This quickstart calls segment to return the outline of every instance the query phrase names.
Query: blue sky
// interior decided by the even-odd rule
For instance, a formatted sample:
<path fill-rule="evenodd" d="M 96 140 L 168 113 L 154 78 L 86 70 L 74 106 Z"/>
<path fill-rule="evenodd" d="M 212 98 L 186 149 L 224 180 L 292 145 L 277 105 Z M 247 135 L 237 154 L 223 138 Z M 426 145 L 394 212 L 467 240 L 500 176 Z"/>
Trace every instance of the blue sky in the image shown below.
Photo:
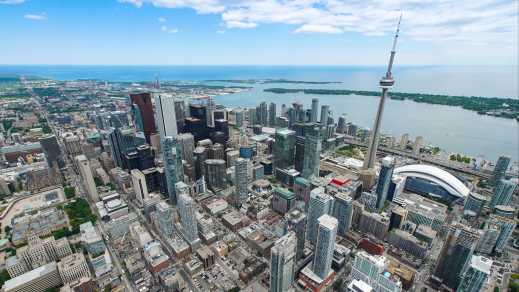
<path fill-rule="evenodd" d="M 396 23 L 401 9 L 404 13 L 397 57 L 400 64 L 493 65 L 517 65 L 517 46 L 518 0 L 269 0 L 42 0 L 0 0 L 0 64 L 276 64 L 377 65 L 386 63 Z"/>

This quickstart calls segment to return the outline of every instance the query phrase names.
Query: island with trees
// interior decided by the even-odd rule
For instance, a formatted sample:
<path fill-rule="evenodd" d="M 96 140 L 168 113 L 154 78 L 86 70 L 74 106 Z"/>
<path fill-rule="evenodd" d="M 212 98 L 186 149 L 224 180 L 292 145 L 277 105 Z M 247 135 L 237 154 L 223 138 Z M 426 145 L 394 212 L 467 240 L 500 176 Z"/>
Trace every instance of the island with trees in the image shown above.
<path fill-rule="evenodd" d="M 416 102 L 440 105 L 454 106 L 458 106 L 464 109 L 477 112 L 478 114 L 519 120 L 519 99 L 509 98 L 470 96 L 461 96 L 417 93 L 389 92 L 389 98 L 395 100 L 411 100 Z M 373 91 L 352 90 L 344 89 L 299 89 L 277 88 L 268 88 L 263 91 L 272 93 L 281 94 L 300 93 L 322 95 L 349 95 L 372 96 L 379 96 L 381 92 Z"/>

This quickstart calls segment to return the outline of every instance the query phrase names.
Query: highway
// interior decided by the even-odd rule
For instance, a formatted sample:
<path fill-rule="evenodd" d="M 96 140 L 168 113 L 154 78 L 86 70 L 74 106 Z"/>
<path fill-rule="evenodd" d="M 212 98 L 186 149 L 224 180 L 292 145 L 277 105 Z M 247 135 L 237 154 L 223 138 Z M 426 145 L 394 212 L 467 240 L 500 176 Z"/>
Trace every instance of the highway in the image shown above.
<path fill-rule="evenodd" d="M 406 151 L 401 150 L 387 147 L 380 144 L 377 149 L 380 153 L 396 155 L 413 159 L 419 162 L 424 162 L 441 167 L 455 171 L 467 174 L 476 176 L 481 178 L 488 179 L 491 177 L 491 173 L 484 172 L 475 170 L 469 167 L 462 166 L 458 163 L 439 160 L 438 158 L 428 155 L 423 154 L 419 155 Z M 367 144 L 357 140 L 345 137 L 345 144 L 349 144 L 354 145 L 360 147 L 367 148 Z M 341 145 L 336 148 L 337 149 L 345 145 Z"/>

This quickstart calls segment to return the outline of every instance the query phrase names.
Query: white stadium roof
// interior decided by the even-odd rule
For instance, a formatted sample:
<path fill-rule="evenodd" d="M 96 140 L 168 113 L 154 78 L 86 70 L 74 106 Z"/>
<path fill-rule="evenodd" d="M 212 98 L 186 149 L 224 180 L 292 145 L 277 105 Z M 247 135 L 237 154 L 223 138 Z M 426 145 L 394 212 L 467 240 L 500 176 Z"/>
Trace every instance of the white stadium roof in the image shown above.
<path fill-rule="evenodd" d="M 430 165 L 420 164 L 413 164 L 395 168 L 394 174 L 398 174 L 406 176 L 416 177 L 428 180 L 435 183 L 439 185 L 445 189 L 450 193 L 458 197 L 465 198 L 469 195 L 470 191 L 466 185 L 453 175 L 448 172 L 444 170 Z"/>

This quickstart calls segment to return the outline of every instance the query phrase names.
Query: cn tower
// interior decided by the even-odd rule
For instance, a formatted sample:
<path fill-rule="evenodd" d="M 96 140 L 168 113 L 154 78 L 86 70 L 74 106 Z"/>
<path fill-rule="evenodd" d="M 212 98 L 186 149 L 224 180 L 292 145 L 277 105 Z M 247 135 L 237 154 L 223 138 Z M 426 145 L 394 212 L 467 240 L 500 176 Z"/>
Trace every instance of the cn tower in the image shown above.
<path fill-rule="evenodd" d="M 396 51 L 396 46 L 399 34 L 401 20 L 403 15 L 401 13 L 398 23 L 395 35 L 394 37 L 392 49 L 387 70 L 386 75 L 382 77 L 379 84 L 382 90 L 381 98 L 380 99 L 377 114 L 375 120 L 368 147 L 368 151 L 365 157 L 363 166 L 363 170 L 374 169 L 375 161 L 378 145 L 380 133 L 380 129 L 383 112 L 386 98 L 387 98 L 388 90 L 394 86 L 394 80 L 392 76 L 392 68 Z"/>

